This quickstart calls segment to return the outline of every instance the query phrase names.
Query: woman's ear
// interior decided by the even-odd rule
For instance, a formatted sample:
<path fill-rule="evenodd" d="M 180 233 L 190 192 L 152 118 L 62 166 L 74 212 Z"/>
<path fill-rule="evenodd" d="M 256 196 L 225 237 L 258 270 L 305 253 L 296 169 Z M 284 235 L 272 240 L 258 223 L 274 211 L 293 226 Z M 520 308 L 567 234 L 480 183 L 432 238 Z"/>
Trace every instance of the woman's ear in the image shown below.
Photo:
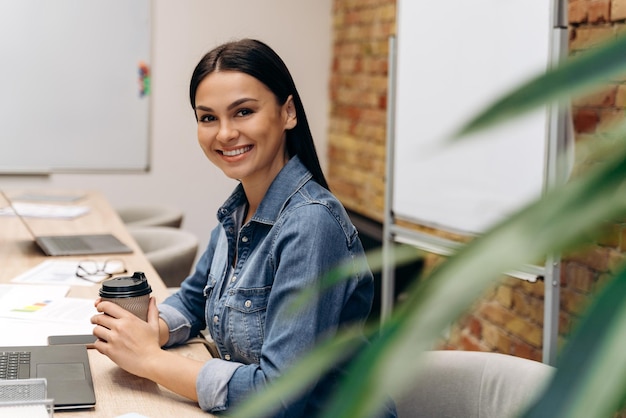
<path fill-rule="evenodd" d="M 283 107 L 285 114 L 286 119 L 285 120 L 285 130 L 293 129 L 297 124 L 297 114 L 292 94 L 287 99 Z"/>

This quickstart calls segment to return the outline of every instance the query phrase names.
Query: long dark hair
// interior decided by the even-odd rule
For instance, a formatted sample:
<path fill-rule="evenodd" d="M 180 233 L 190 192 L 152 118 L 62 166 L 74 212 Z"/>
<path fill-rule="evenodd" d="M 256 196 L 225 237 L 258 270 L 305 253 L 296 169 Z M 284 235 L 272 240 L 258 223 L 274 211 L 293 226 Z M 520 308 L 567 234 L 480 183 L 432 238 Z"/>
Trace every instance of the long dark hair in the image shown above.
<path fill-rule="evenodd" d="M 296 155 L 312 174 L 315 181 L 327 189 L 330 189 L 321 168 L 304 108 L 292 77 L 286 65 L 276 52 L 263 42 L 252 39 L 243 39 L 220 45 L 206 54 L 197 65 L 193 73 L 190 84 L 190 98 L 191 106 L 195 111 L 195 99 L 198 86 L 205 77 L 216 71 L 238 71 L 254 77 L 270 89 L 276 97 L 279 105 L 283 105 L 291 94 L 292 95 L 296 111 L 297 123 L 293 129 L 287 131 L 286 138 L 287 151 L 290 157 Z"/>

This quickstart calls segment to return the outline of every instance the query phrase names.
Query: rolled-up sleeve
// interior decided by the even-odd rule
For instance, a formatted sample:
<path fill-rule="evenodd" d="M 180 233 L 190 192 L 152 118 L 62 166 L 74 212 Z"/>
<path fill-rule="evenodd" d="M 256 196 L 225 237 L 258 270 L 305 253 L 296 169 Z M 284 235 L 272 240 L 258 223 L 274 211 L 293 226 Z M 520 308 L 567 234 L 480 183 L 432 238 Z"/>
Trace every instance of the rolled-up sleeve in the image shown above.
<path fill-rule="evenodd" d="M 222 411 L 228 409 L 228 385 L 232 376 L 239 367 L 244 366 L 240 363 L 230 362 L 218 359 L 214 359 L 207 362 L 201 370 L 197 378 L 196 385 L 199 406 L 205 411 L 216 412 Z"/>
<path fill-rule="evenodd" d="M 165 346 L 167 347 L 183 343 L 190 338 L 191 324 L 186 317 L 173 307 L 166 304 L 159 304 L 159 316 L 165 321 L 168 326 L 169 332 L 169 338 Z"/>

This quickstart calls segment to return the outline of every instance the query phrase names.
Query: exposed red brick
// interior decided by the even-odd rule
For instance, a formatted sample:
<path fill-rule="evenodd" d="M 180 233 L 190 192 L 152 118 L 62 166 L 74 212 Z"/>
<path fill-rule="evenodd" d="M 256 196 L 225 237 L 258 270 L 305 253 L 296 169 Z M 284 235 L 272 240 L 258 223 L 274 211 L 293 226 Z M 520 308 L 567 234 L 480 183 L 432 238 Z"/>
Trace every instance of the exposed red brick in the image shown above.
<path fill-rule="evenodd" d="M 573 0 L 568 3 L 568 18 L 570 23 L 574 24 L 586 22 L 588 18 L 588 0 Z"/>
<path fill-rule="evenodd" d="M 611 0 L 590 0 L 588 3 L 588 12 L 589 22 L 594 24 L 601 23 L 610 22 L 610 18 Z"/>
<path fill-rule="evenodd" d="M 567 276 L 568 285 L 577 290 L 583 292 L 591 292 L 596 275 L 596 273 L 586 266 L 575 263 L 564 263 L 564 270 L 566 278 Z"/>
<path fill-rule="evenodd" d="M 476 339 L 471 336 L 465 334 L 461 336 L 460 347 L 462 350 L 469 351 L 486 351 L 484 346 L 480 344 L 480 340 Z"/>
<path fill-rule="evenodd" d="M 467 327 L 471 335 L 475 337 L 480 339 L 482 336 L 482 324 L 475 316 L 471 315 L 467 318 L 466 328 Z"/>
<path fill-rule="evenodd" d="M 626 19 L 626 1 L 622 0 L 611 0 L 611 21 L 618 21 L 622 20 L 622 21 Z"/>
<path fill-rule="evenodd" d="M 573 122 L 574 128 L 576 133 L 587 133 L 594 132 L 598 124 L 600 119 L 598 114 L 595 110 L 589 109 L 576 109 L 574 115 Z"/>

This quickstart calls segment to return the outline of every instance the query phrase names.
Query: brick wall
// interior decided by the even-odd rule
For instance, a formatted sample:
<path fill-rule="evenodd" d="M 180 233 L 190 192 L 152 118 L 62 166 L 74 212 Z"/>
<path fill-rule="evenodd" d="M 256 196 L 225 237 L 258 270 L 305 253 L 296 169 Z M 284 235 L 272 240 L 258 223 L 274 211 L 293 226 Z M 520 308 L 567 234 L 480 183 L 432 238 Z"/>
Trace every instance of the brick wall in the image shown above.
<path fill-rule="evenodd" d="M 328 176 L 331 189 L 341 198 L 346 207 L 375 220 L 382 221 L 384 208 L 385 140 L 386 112 L 388 39 L 395 31 L 395 1 L 369 0 L 335 0 L 334 5 L 334 53 L 331 76 L 330 95 L 330 125 L 328 143 L 329 161 Z"/>
<path fill-rule="evenodd" d="M 378 221 L 382 221 L 384 210 L 384 191 L 386 103 L 388 36 L 395 33 L 395 0 L 334 0 L 334 54 L 330 90 L 329 168 L 328 175 L 331 187 L 347 208 Z M 541 281 L 534 283 L 505 277 L 485 293 L 465 317 L 452 326 L 449 338 L 440 345 L 450 348 L 502 352 L 533 359 L 541 359 L 544 285 Z M 590 297 L 623 259 L 626 248 L 626 223 L 610 226 L 605 237 L 584 251 L 564 257 L 561 268 L 561 305 L 559 323 L 562 339 L 568 334 Z M 568 5 L 571 55 L 590 48 L 626 29 L 626 0 L 570 0 Z M 573 120 L 578 140 L 593 140 L 616 122 L 623 120 L 626 106 L 626 77 L 612 80 L 597 91 L 573 102 L 574 115 Z M 441 260 L 430 255 L 426 266 L 434 265 Z M 580 166 L 589 165 L 589 161 L 577 161 Z"/>

